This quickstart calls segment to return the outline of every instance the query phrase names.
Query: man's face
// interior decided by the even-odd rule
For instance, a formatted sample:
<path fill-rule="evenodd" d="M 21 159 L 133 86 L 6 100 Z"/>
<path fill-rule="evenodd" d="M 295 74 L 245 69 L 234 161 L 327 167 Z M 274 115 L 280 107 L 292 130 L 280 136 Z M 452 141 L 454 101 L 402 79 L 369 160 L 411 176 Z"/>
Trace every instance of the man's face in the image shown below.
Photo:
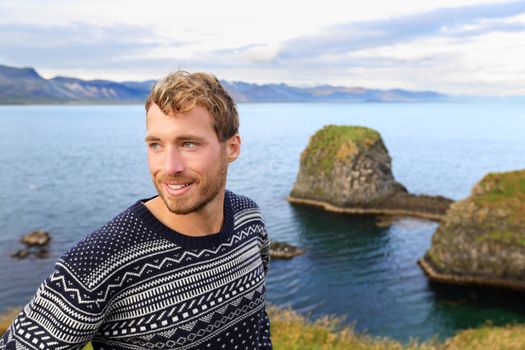
<path fill-rule="evenodd" d="M 214 200 L 222 199 L 219 194 L 223 192 L 225 187 L 228 163 L 239 155 L 234 150 L 232 154 L 231 141 L 239 135 L 223 143 L 219 143 L 218 138 L 213 128 L 211 116 L 205 108 L 197 106 L 190 111 L 185 113 L 165 115 L 156 104 L 152 104 L 147 113 L 147 131 L 146 142 L 148 146 L 148 163 L 153 182 L 159 194 L 169 211 L 175 214 L 184 215 L 201 210 Z"/>

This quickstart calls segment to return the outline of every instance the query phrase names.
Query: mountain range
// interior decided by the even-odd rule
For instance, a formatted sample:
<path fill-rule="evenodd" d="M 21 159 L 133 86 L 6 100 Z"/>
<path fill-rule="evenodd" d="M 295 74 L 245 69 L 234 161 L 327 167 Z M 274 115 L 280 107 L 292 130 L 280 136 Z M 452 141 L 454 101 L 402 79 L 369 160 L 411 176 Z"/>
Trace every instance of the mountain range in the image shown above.
<path fill-rule="evenodd" d="M 143 103 L 156 80 L 151 80 L 136 82 L 129 81 L 119 82 L 104 80 L 85 80 L 68 77 L 57 77 L 50 79 L 46 79 L 39 75 L 33 67 L 19 68 L 0 65 L 0 104 L 49 104 L 72 103 Z M 325 85 L 310 87 L 296 87 L 285 84 L 256 84 L 244 82 L 220 81 L 236 102 L 364 102 L 436 102 L 448 100 L 447 95 L 429 91 L 411 91 L 399 89 L 382 90 L 357 87 L 348 87 Z"/>

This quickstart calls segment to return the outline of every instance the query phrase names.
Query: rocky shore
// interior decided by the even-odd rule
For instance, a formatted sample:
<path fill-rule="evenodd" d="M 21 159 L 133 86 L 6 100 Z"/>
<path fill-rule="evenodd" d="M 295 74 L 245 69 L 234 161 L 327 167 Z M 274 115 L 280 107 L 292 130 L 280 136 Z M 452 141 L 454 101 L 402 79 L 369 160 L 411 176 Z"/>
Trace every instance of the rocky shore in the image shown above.
<path fill-rule="evenodd" d="M 49 233 L 43 230 L 38 230 L 25 234 L 21 237 L 20 242 L 24 244 L 25 248 L 17 251 L 11 254 L 11 257 L 21 259 L 23 259 L 31 255 L 37 256 L 35 257 L 40 258 L 47 258 L 49 254 L 47 247 L 51 239 L 51 237 Z"/>
<path fill-rule="evenodd" d="M 385 214 L 411 216 L 439 220 L 444 216 L 453 200 L 440 196 L 415 195 L 408 192 L 406 188 L 394 179 L 392 172 L 392 161 L 379 133 L 372 129 L 359 126 L 342 126 L 328 125 L 318 131 L 311 137 L 308 145 L 301 155 L 300 167 L 295 184 L 288 198 L 289 202 L 320 206 L 327 210 L 338 212 L 355 213 Z"/>
<path fill-rule="evenodd" d="M 270 245 L 270 255 L 271 259 L 278 259 L 282 260 L 285 259 L 287 260 L 300 255 L 304 254 L 304 249 L 297 247 L 285 242 L 272 241 Z"/>
<path fill-rule="evenodd" d="M 525 290 L 525 170 L 503 173 L 490 173 L 475 185 L 468 197 L 453 204 L 433 236 L 431 248 L 418 262 L 431 280 L 448 283 L 486 285 L 521 290 Z"/>

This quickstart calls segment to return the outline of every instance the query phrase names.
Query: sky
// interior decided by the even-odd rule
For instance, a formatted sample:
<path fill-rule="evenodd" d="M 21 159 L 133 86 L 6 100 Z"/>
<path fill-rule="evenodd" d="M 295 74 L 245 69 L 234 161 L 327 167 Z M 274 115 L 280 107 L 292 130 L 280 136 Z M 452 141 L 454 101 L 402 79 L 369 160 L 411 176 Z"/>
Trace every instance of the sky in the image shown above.
<path fill-rule="evenodd" d="M 506 96 L 525 95 L 525 1 L 441 0 L 368 0 L 364 1 L 342 0 L 304 1 L 286 0 L 242 0 L 142 1 L 92 0 L 88 1 L 34 0 L 1 0 L 0 5 L 0 64 L 17 67 L 34 67 L 43 77 L 70 76 L 85 79 L 106 79 L 120 81 L 157 79 L 175 70 L 213 72 L 219 79 L 257 83 L 284 83 L 297 86 L 331 85 L 386 89 L 430 90 L 448 94 Z"/>

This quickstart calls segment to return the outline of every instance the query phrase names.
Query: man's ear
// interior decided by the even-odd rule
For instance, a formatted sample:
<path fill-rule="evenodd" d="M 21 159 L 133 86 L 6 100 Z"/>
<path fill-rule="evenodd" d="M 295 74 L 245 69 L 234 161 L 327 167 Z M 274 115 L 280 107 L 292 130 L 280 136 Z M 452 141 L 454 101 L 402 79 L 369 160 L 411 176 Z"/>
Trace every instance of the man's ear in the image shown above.
<path fill-rule="evenodd" d="M 239 134 L 237 134 L 232 137 L 226 141 L 226 146 L 228 158 L 228 162 L 230 163 L 237 159 L 238 158 L 240 154 L 241 144 L 241 139 Z"/>

